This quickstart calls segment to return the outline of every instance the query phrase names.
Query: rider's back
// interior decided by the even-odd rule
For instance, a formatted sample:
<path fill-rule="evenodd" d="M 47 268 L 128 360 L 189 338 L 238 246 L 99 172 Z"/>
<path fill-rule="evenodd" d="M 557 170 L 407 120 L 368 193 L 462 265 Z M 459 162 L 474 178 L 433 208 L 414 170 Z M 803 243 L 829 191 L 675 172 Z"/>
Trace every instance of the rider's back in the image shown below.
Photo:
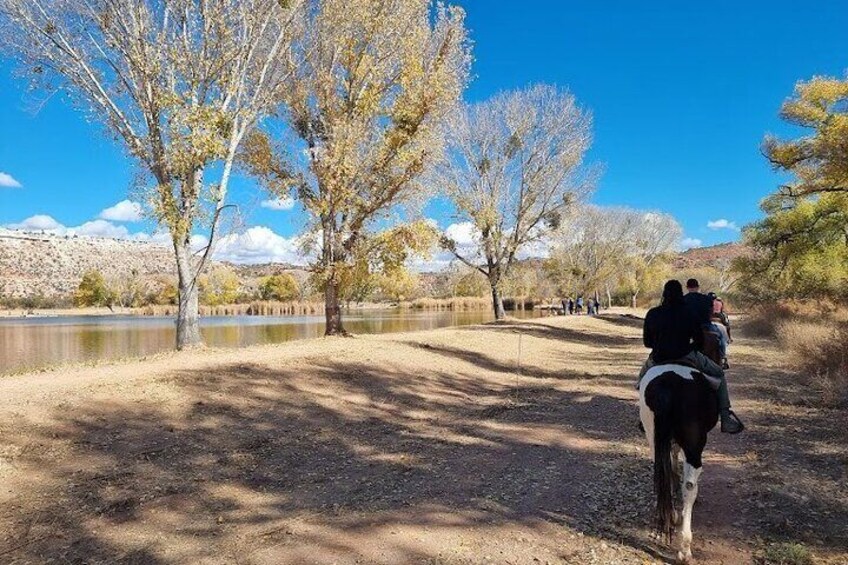
<path fill-rule="evenodd" d="M 671 304 L 667 304 L 651 309 L 646 316 L 643 335 L 645 346 L 652 349 L 653 362 L 657 364 L 678 360 L 686 356 L 694 350 L 693 340 L 697 340 L 700 330 L 700 325 L 694 318 L 690 310 L 683 302 Z"/>
<path fill-rule="evenodd" d="M 686 306 L 700 324 L 709 324 L 713 311 L 713 300 L 706 295 L 699 292 L 688 292 L 683 298 Z"/>

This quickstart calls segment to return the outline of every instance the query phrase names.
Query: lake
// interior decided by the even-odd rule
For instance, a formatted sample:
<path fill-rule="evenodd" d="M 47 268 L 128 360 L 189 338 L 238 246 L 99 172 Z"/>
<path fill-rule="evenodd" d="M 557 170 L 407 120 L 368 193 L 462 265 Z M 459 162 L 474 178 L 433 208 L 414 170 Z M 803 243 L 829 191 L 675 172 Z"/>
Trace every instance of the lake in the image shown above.
<path fill-rule="evenodd" d="M 79 316 L 44 318 L 0 318 L 0 374 L 42 368 L 59 364 L 143 356 L 173 349 L 175 338 L 175 327 L 173 318 L 121 316 Z M 201 331 L 207 344 L 214 347 L 241 347 L 258 344 L 269 344 L 322 336 L 324 331 L 324 316 L 268 317 L 247 316 L 202 318 Z M 392 333 L 477 324 L 492 321 L 493 315 L 487 311 L 424 311 L 391 309 L 354 311 L 345 315 L 345 328 L 355 334 Z M 514 312 L 517 317 L 533 316 L 533 312 Z"/>

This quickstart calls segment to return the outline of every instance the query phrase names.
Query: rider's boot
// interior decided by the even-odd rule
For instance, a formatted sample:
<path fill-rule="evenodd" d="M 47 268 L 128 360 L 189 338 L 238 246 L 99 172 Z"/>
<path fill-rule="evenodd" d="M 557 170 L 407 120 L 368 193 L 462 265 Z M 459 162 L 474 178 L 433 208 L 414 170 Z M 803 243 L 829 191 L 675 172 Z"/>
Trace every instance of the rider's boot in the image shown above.
<path fill-rule="evenodd" d="M 737 434 L 741 432 L 745 429 L 744 425 L 735 413 L 729 409 L 721 410 L 720 418 L 721 416 L 721 431 L 724 433 L 733 434 Z"/>
<path fill-rule="evenodd" d="M 718 396 L 721 424 L 721 432 L 731 434 L 737 434 L 744 430 L 744 425 L 735 413 L 731 410 L 728 387 L 725 379 L 723 378 L 720 386 L 717 392 Z"/>

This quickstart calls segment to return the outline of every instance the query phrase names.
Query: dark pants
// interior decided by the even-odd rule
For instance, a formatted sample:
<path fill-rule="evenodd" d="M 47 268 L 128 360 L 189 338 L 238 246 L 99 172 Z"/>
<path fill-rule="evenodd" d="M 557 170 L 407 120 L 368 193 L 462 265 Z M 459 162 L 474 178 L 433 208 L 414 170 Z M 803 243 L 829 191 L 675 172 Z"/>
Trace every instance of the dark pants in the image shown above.
<path fill-rule="evenodd" d="M 680 364 L 691 367 L 707 375 L 720 379 L 721 382 L 717 390 L 719 409 L 723 411 L 729 410 L 731 406 L 729 396 L 729 392 L 724 371 L 721 367 L 701 352 L 697 351 L 693 351 L 683 358 L 677 361 L 671 362 L 665 364 Z M 652 356 L 649 355 L 640 372 L 638 384 L 650 368 L 655 366 Z"/>

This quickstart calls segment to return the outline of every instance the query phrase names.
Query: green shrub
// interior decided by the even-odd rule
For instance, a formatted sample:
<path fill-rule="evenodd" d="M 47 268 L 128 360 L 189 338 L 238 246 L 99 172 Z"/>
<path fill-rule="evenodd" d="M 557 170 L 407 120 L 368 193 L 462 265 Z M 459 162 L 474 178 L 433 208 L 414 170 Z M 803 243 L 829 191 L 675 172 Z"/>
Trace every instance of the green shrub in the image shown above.
<path fill-rule="evenodd" d="M 796 543 L 776 543 L 769 546 L 759 554 L 755 560 L 758 565 L 812 565 L 814 561 L 812 554 L 804 545 Z"/>
<path fill-rule="evenodd" d="M 286 302 L 297 300 L 300 295 L 300 291 L 298 283 L 291 274 L 284 273 L 264 277 L 260 283 L 259 290 L 262 300 Z"/>
<path fill-rule="evenodd" d="M 216 306 L 235 303 L 239 295 L 240 282 L 237 275 L 232 269 L 223 266 L 214 269 L 207 275 L 203 275 L 198 279 L 198 283 L 200 294 L 200 302 L 205 305 L 210 306 Z"/>
<path fill-rule="evenodd" d="M 114 295 L 107 285 L 102 275 L 99 271 L 93 270 L 85 273 L 78 287 L 73 296 L 73 302 L 76 307 L 92 307 L 111 306 L 114 300 Z"/>

